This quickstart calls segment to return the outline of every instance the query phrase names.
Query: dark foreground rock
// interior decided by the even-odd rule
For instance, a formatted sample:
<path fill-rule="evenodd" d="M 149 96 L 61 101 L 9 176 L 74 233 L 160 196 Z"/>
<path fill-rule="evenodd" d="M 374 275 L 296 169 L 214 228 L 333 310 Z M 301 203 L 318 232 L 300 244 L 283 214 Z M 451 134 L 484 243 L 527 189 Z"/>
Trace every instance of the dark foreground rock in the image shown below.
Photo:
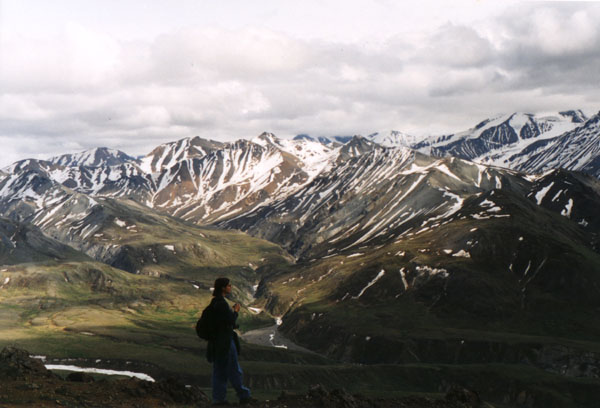
<path fill-rule="evenodd" d="M 12 347 L 5 347 L 0 353 L 0 376 L 3 380 L 8 379 L 13 379 L 13 380 L 26 378 L 30 376 L 47 377 L 52 376 L 52 373 L 47 370 L 41 361 L 29 357 L 29 353 L 27 351 Z"/>
<path fill-rule="evenodd" d="M 30 357 L 27 351 L 11 347 L 7 347 L 0 352 L 0 408 L 23 407 L 54 407 L 61 406 L 86 408 L 109 407 L 121 408 L 130 407 L 150 408 L 155 407 L 211 407 L 209 397 L 197 386 L 186 385 L 175 379 L 153 382 L 131 379 L 109 381 L 105 379 L 95 380 L 93 376 L 81 373 L 71 373 L 65 379 L 47 370 L 41 361 Z M 278 399 L 273 401 L 256 401 L 245 406 L 256 408 L 438 408 L 477 408 L 482 406 L 478 396 L 471 391 L 460 388 L 451 388 L 444 399 L 435 399 L 420 397 L 408 397 L 389 399 L 373 399 L 358 395 L 352 395 L 343 390 L 327 390 L 319 384 L 310 388 L 306 394 L 298 395 L 289 394 L 284 391 Z"/>
<path fill-rule="evenodd" d="M 320 385 L 315 385 L 305 395 L 292 395 L 282 392 L 281 396 L 275 401 L 262 401 L 248 406 L 259 408 L 330 408 L 444 408 L 478 408 L 482 406 L 476 394 L 470 391 L 462 389 L 453 389 L 447 394 L 445 399 L 436 399 L 420 397 L 410 397 L 383 399 L 373 399 L 358 395 L 351 395 L 343 390 L 337 390 L 328 391 Z"/>
<path fill-rule="evenodd" d="M 307 407 L 324 408 L 328 407 L 341 408 L 390 408 L 394 407 L 401 408 L 480 408 L 481 404 L 476 394 L 466 390 L 454 391 L 448 393 L 445 399 L 435 399 L 420 397 L 410 397 L 383 399 L 373 399 L 358 395 L 351 395 L 343 390 L 337 390 L 328 391 L 318 384 L 309 390 L 305 395 L 290 395 L 284 392 L 276 401 L 266 401 L 257 403 L 252 407 L 269 408 L 294 408 Z M 469 395 L 469 398 L 455 398 L 456 391 L 462 396 Z M 473 396 L 477 397 L 474 399 L 470 398 Z"/>
<path fill-rule="evenodd" d="M 55 407 L 60 406 L 89 408 L 104 407 L 148 407 L 209 406 L 209 398 L 196 386 L 188 386 L 174 379 L 155 382 L 151 382 L 134 379 L 117 380 L 111 381 L 104 379 L 97 381 L 90 375 L 81 373 L 70 373 L 65 380 L 46 369 L 41 361 L 30 357 L 27 351 L 11 347 L 7 347 L 0 352 L 0 407 Z"/>

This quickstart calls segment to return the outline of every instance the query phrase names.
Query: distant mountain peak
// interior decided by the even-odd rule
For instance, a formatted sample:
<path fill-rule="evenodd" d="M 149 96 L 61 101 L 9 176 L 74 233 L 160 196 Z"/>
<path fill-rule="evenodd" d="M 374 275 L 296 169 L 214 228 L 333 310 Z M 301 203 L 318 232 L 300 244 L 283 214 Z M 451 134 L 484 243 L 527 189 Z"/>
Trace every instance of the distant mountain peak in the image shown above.
<path fill-rule="evenodd" d="M 61 155 L 48 160 L 48 162 L 55 164 L 69 167 L 80 166 L 95 167 L 121 165 L 122 164 L 135 161 L 135 158 L 132 157 L 121 151 L 104 147 L 100 147 L 82 151 L 78 153 Z"/>
<path fill-rule="evenodd" d="M 344 144 L 348 142 L 352 139 L 352 136 L 339 136 L 341 135 L 326 137 L 328 136 L 322 136 L 314 137 L 308 134 L 302 133 L 304 134 L 299 134 L 294 137 L 293 140 L 306 140 L 310 141 L 319 142 L 325 145 L 335 145 Z"/>
<path fill-rule="evenodd" d="M 254 143 L 264 146 L 269 145 L 273 145 L 278 147 L 282 145 L 280 140 L 275 134 L 267 132 L 264 132 L 255 138 L 251 140 Z"/>
<path fill-rule="evenodd" d="M 399 146 L 408 147 L 418 142 L 418 138 L 412 135 L 400 131 L 394 130 L 389 131 L 379 131 L 372 133 L 367 136 L 368 139 L 380 145 L 388 147 L 395 147 Z"/>
<path fill-rule="evenodd" d="M 569 117 L 573 123 L 583 123 L 588 119 L 586 115 L 580 110 L 567 110 L 569 111 L 565 111 L 559 112 L 559 114 L 565 117 Z"/>
<path fill-rule="evenodd" d="M 204 156 L 215 150 L 222 148 L 224 143 L 196 136 L 192 138 L 185 138 L 172 142 L 162 144 L 153 149 L 150 153 L 139 160 L 141 168 L 147 173 L 155 173 L 159 172 L 163 169 L 170 167 L 183 160 L 187 160 L 193 158 L 199 158 Z"/>
<path fill-rule="evenodd" d="M 307 134 L 298 134 L 291 140 L 301 140 L 316 141 L 316 139 Z"/>
<path fill-rule="evenodd" d="M 354 135 L 350 141 L 343 145 L 340 149 L 337 161 L 342 161 L 350 158 L 360 156 L 377 148 L 382 149 L 384 148 L 373 142 L 367 138 L 360 135 Z"/>
<path fill-rule="evenodd" d="M 532 173 L 538 173 L 557 168 L 580 171 L 600 178 L 600 147 L 598 143 L 600 136 L 600 114 L 596 114 L 579 126 L 554 138 L 541 141 L 532 145 L 511 157 L 515 169 Z"/>
<path fill-rule="evenodd" d="M 552 139 L 585 125 L 587 117 L 582 111 L 572 110 L 547 114 L 535 114 L 524 112 L 516 112 L 501 115 L 479 122 L 475 127 L 463 132 L 447 135 L 430 137 L 418 143 L 414 143 L 411 147 L 424 153 L 436 156 L 453 156 L 485 164 L 518 169 L 520 164 L 527 160 L 527 155 L 532 151 L 540 148 Z"/>

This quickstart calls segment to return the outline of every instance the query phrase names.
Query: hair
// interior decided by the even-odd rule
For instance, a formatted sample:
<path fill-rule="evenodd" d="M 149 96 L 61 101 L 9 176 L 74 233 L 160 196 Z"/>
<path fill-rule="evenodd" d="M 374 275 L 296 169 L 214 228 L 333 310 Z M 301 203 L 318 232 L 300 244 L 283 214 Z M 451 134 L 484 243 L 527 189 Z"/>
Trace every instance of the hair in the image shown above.
<path fill-rule="evenodd" d="M 215 280 L 213 294 L 212 292 L 212 296 L 221 296 L 223 292 L 223 290 L 230 282 L 229 278 L 221 277 Z"/>

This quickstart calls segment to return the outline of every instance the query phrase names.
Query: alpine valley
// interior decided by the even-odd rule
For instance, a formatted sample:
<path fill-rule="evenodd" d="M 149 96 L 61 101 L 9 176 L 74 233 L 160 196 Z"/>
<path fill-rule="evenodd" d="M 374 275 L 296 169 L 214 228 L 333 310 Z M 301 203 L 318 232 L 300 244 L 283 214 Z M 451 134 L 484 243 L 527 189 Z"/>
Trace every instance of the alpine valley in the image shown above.
<path fill-rule="evenodd" d="M 493 407 L 596 407 L 600 394 L 600 113 L 589 117 L 579 110 L 541 115 L 518 113 L 487 119 L 466 132 L 420 139 L 395 131 L 359 136 L 330 138 L 301 135 L 287 141 L 267 132 L 250 140 L 225 143 L 195 137 L 161 145 L 145 156 L 136 158 L 119 151 L 103 148 L 41 160 L 25 159 L 0 170 L 0 346 L 15 345 L 56 363 L 75 358 L 80 365 L 111 368 L 132 367 L 156 377 L 177 376 L 189 383 L 209 388 L 210 367 L 204 358 L 205 345 L 194 336 L 193 324 L 210 297 L 211 284 L 217 276 L 229 276 L 235 285 L 233 299 L 244 304 L 239 323 L 243 338 L 242 364 L 250 386 L 266 397 L 283 390 L 304 390 L 315 382 L 377 397 L 419 393 L 435 397 L 457 384 L 475 391 Z M 250 342 L 257 329 L 286 337 L 289 349 Z"/>

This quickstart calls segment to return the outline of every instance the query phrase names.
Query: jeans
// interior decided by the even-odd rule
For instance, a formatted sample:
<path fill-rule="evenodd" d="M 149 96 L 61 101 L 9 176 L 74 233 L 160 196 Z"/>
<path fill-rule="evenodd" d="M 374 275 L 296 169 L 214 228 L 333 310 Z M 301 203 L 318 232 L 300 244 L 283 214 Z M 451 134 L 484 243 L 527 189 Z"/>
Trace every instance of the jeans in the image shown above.
<path fill-rule="evenodd" d="M 250 397 L 250 390 L 243 385 L 243 373 L 238 361 L 237 349 L 232 338 L 227 359 L 216 358 L 213 363 L 212 384 L 212 391 L 213 403 L 222 402 L 226 400 L 226 389 L 228 380 L 236 391 L 238 398 L 243 399 Z"/>

